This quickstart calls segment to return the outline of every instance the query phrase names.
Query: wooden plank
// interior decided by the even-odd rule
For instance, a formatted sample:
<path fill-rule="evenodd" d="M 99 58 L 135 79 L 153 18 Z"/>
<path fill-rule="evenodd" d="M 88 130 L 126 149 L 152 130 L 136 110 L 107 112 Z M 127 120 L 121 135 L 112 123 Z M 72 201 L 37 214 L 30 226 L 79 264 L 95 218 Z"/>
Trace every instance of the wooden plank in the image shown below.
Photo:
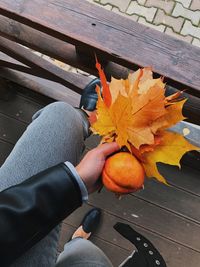
<path fill-rule="evenodd" d="M 124 196 L 121 200 L 117 200 L 115 196 L 111 193 L 104 190 L 99 194 L 95 194 L 91 195 L 89 203 L 95 206 L 99 207 L 113 215 L 124 219 L 128 221 L 144 228 L 145 229 L 162 236 L 172 241 L 176 242 L 194 250 L 200 252 L 200 246 L 199 242 L 200 234 L 197 234 L 200 232 L 199 207 L 199 197 L 193 202 L 194 198 L 190 198 L 190 202 L 184 199 L 186 193 L 176 198 L 176 202 L 173 200 L 174 207 L 169 210 L 163 208 L 157 205 L 149 203 L 151 200 L 151 196 L 155 190 L 151 189 L 152 190 L 146 190 L 146 199 L 141 198 L 131 195 Z M 163 191 L 159 190 L 157 194 L 160 194 L 160 202 L 164 207 L 162 196 Z M 186 212 L 191 216 L 196 218 L 192 220 L 188 217 L 186 220 Z M 172 194 L 168 193 L 168 203 L 173 196 Z M 189 240 L 186 233 L 186 229 L 190 232 L 190 236 Z M 177 211 L 179 208 L 179 211 L 182 206 L 183 214 Z M 151 195 L 147 198 L 148 194 Z"/>
<path fill-rule="evenodd" d="M 56 100 L 65 101 L 74 106 L 78 106 L 80 101 L 80 95 L 70 90 L 67 90 L 67 88 L 57 83 L 42 79 L 26 74 L 22 74 L 16 71 L 3 68 L 0 68 L 0 76 L 7 79 L 12 81 L 24 87 L 49 97 L 53 100 L 53 99 Z M 81 86 L 86 86 L 87 82 L 85 85 L 83 82 Z"/>
<path fill-rule="evenodd" d="M 200 118 L 199 99 L 184 93 L 185 97 L 188 97 L 189 99 L 186 103 L 184 107 L 184 115 L 189 118 L 189 121 L 200 124 L 199 118 Z M 35 75 L 48 78 L 54 80 L 53 75 L 45 74 L 40 70 L 28 68 L 23 65 L 22 66 L 16 65 L 17 61 L 13 60 L 10 58 L 8 58 L 9 62 L 4 62 L 4 60 L 6 60 L 5 54 L 4 56 L 1 52 L 0 57 L 1 58 L 5 59 L 3 60 L 1 60 L 1 65 L 4 64 L 3 66 L 5 66 L 16 69 L 17 70 L 23 71 L 27 73 L 34 74 L 35 72 Z M 167 88 L 167 92 L 168 91 L 172 93 L 174 92 L 174 89 L 172 88 Z M 6 49 L 9 48 L 9 43 L 5 43 L 4 48 L 6 45 Z M 28 54 L 26 58 L 30 58 Z M 29 28 L 26 26 L 25 26 L 25 27 Z M 93 64 L 94 66 L 94 61 Z"/>
<path fill-rule="evenodd" d="M 0 166 L 2 165 L 12 150 L 13 149 L 13 145 L 12 145 L 1 140 L 0 141 Z"/>
<path fill-rule="evenodd" d="M 60 83 L 65 86 L 79 93 L 83 92 L 82 91 L 82 84 L 88 83 L 91 79 L 88 77 L 68 72 L 62 69 L 42 58 L 33 53 L 29 50 L 13 42 L 2 37 L 0 37 L 0 47 L 1 51 L 30 67 L 35 69 L 37 73 L 38 72 L 44 73 L 44 75 L 56 82 Z"/>
<path fill-rule="evenodd" d="M 102 9 L 85 1 L 75 0 L 62 1 L 60 0 L 53 1 L 35 0 L 28 0 L 25 2 L 22 0 L 14 1 L 0 0 L 0 14 L 28 25 L 57 38 L 61 40 L 69 42 L 79 47 L 85 48 L 86 50 L 95 51 L 106 58 L 130 68 L 134 68 L 134 65 L 141 66 L 153 66 L 153 70 L 157 73 L 166 76 L 169 84 L 182 89 L 188 87 L 193 94 L 199 95 L 200 76 L 199 78 L 200 61 L 197 57 L 200 49 L 184 42 L 139 24 L 126 18 Z"/>
<path fill-rule="evenodd" d="M 38 31 L 27 26 L 10 19 L 0 15 L 0 35 L 28 47 L 40 52 L 51 57 L 61 61 L 72 66 L 83 70 L 94 75 L 97 75 L 97 71 L 95 65 L 94 57 L 90 58 L 91 57 L 85 55 L 83 56 L 78 54 L 76 50 L 75 46 L 72 45 L 55 38 L 51 37 L 44 33 Z M 104 70 L 108 79 L 111 75 L 116 78 L 123 78 L 127 77 L 128 70 L 125 68 L 113 62 L 107 62 L 104 65 Z M 99 59 L 103 62 L 103 59 Z"/>
<path fill-rule="evenodd" d="M 160 171 L 166 178 L 168 182 L 171 186 L 175 186 L 188 192 L 192 194 L 194 194 L 200 197 L 200 170 L 198 169 L 192 168 L 191 166 L 183 165 L 182 165 L 181 169 L 175 166 L 162 164 L 159 163 L 158 166 Z M 155 183 L 153 182 L 152 188 L 153 187 Z M 198 160 L 196 164 L 199 164 Z"/>
<path fill-rule="evenodd" d="M 5 61 L 0 59 L 0 67 L 8 68 L 22 72 L 33 75 L 43 78 L 51 80 L 53 79 L 54 80 L 52 77 L 52 76 L 45 74 L 41 73 L 41 72 L 36 70 L 32 68 L 26 67 L 19 64 L 16 64 L 11 62 Z"/>
<path fill-rule="evenodd" d="M 0 99 L 7 101 L 8 100 L 13 97 L 16 93 L 22 97 L 34 102 L 35 103 L 36 103 L 40 106 L 44 106 L 54 101 L 56 101 L 52 99 L 39 93 L 30 90 L 31 85 L 32 86 L 33 86 L 30 80 L 29 87 L 29 88 L 26 88 L 19 85 L 24 82 L 23 79 L 21 81 L 19 77 L 19 81 L 22 83 L 19 83 L 19 84 L 10 80 L 14 80 L 14 74 L 9 72 L 11 71 L 0 67 Z"/>
<path fill-rule="evenodd" d="M 128 251 L 110 243 L 103 240 L 99 238 L 93 237 L 91 240 L 91 241 L 104 251 L 104 252 L 112 262 L 115 265 L 113 266 L 117 266 L 129 255 L 130 255 L 129 251 Z M 64 244 L 68 241 L 72 234 L 75 230 L 75 228 L 69 225 L 63 224 L 62 226 L 61 237 L 59 247 L 59 251 L 62 251 L 63 249 Z"/>
<path fill-rule="evenodd" d="M 41 72 L 41 70 L 31 68 L 27 68 L 25 65 L 1 52 L 0 53 L 0 65 L 4 67 L 6 67 L 24 72 L 30 74 L 43 78 L 49 79 L 50 80 L 54 80 L 51 75 Z M 184 92 L 182 96 L 188 99 L 183 108 L 183 113 L 185 117 L 187 117 L 188 121 L 195 123 L 200 125 L 200 99 L 194 96 L 192 96 Z M 167 95 L 172 94 L 177 92 L 178 90 L 175 89 L 171 87 L 167 87 L 166 91 Z M 82 80 L 79 84 L 80 87 L 83 88 L 82 83 L 84 86 L 87 82 L 88 84 L 90 80 L 89 78 L 85 78 L 84 84 Z M 80 75 L 76 77 L 76 82 Z"/>
<path fill-rule="evenodd" d="M 0 113 L 4 114 L 23 122 L 27 123 L 27 124 L 31 122 L 33 114 L 37 111 L 43 107 L 39 105 L 30 100 L 20 96 L 21 95 L 15 94 L 12 99 L 5 101 L 0 100 Z"/>
<path fill-rule="evenodd" d="M 94 60 L 89 59 L 86 65 L 84 60 L 78 56 L 73 45 L 68 44 L 55 38 L 49 36 L 43 33 L 10 19 L 0 16 L 0 31 L 4 36 L 36 50 L 62 61 L 73 66 L 80 68 L 86 71 L 95 75 L 98 75 L 96 70 L 94 68 L 95 64 Z M 200 118 L 199 99 L 188 95 L 185 92 L 184 94 L 188 99 L 184 107 L 184 115 L 191 121 L 200 125 Z M 111 75 L 116 78 L 127 78 L 127 69 L 123 67 L 112 62 L 108 62 L 104 68 L 104 69 L 108 77 Z M 171 88 L 167 88 L 167 92 L 174 93 L 175 89 Z M 44 42 L 40 42 L 41 39 Z"/>
<path fill-rule="evenodd" d="M 27 124 L 19 121 L 10 117 L 0 113 L 0 139 L 6 142 L 8 142 L 14 145 L 21 136 L 25 130 L 27 126 Z"/>
<path fill-rule="evenodd" d="M 30 74 L 40 77 L 45 78 L 51 80 L 53 76 L 46 73 L 41 72 L 41 69 L 40 71 L 34 68 L 27 67 L 27 66 L 16 60 L 1 52 L 0 53 L 0 67 L 10 68 L 11 69 Z M 14 45 L 15 47 L 15 44 Z"/>
<path fill-rule="evenodd" d="M 126 216 L 121 217 L 115 216 L 107 212 L 103 211 L 102 214 L 102 220 L 101 225 L 97 232 L 95 233 L 95 237 L 99 237 L 104 240 L 120 247 L 128 250 L 132 250 L 134 246 L 128 241 L 116 232 L 113 227 L 116 222 L 121 222 L 129 224 L 135 230 L 142 234 L 150 240 L 160 252 L 166 261 L 168 266 L 173 267 L 187 267 L 189 266 L 194 267 L 198 266 L 198 262 L 200 259 L 200 254 L 194 251 L 179 244 L 164 238 L 161 236 L 144 229 L 143 227 L 130 222 L 124 219 Z M 78 227 L 85 213 L 93 207 L 88 205 L 84 205 L 84 206 L 78 209 L 69 216 L 64 222 L 74 227 Z M 189 239 L 191 235 L 190 232 L 187 232 L 188 238 Z M 152 218 L 150 216 L 149 220 Z M 126 213 L 126 210 L 123 211 Z"/>
<path fill-rule="evenodd" d="M 164 185 L 155 181 L 151 180 L 152 181 L 147 181 L 145 184 L 145 190 L 143 190 L 134 194 L 135 196 L 139 197 L 139 199 L 147 201 L 156 205 L 160 207 L 162 207 L 177 214 L 178 215 L 193 221 L 199 224 L 200 222 L 200 212 L 198 207 L 200 202 L 200 198 L 196 193 L 195 195 L 182 190 L 171 186 L 167 187 Z M 190 176 L 192 176 L 194 172 L 190 172 Z"/>
<path fill-rule="evenodd" d="M 13 59 L 10 57 L 0 52 L 0 65 L 1 67 L 5 67 L 20 71 L 20 72 L 24 72 L 28 74 L 32 74 L 32 75 L 51 80 L 54 80 L 53 75 L 50 75 L 46 73 L 40 72 L 42 71 L 34 68 L 29 68 L 24 65 L 18 61 Z M 187 119 L 189 121 L 200 125 L 200 99 L 194 96 L 192 96 L 184 92 L 182 96 L 188 99 L 183 108 L 183 114 Z M 167 87 L 166 91 L 167 95 L 172 94 L 179 91 L 171 87 Z M 83 83 L 82 79 L 78 86 L 84 87 L 81 85 L 88 83 L 89 83 L 90 79 L 86 77 L 84 83 Z M 79 74 L 73 82 L 77 82 L 77 78 L 78 80 L 80 76 Z"/>

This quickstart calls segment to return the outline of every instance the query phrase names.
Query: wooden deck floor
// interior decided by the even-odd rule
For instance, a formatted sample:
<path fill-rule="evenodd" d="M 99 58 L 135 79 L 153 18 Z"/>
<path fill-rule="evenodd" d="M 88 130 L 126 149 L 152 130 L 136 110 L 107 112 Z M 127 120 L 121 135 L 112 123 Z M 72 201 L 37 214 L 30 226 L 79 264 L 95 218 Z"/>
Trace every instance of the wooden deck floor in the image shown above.
<path fill-rule="evenodd" d="M 117 200 L 114 195 L 104 190 L 100 194 L 96 193 L 90 196 L 88 204 L 83 206 L 66 219 L 63 224 L 59 250 L 62 250 L 62 247 L 74 230 L 79 224 L 85 212 L 94 206 L 99 207 L 103 210 L 103 220 L 99 232 L 91 239 L 106 253 L 116 267 L 131 252 L 133 248 L 131 244 L 120 236 L 113 228 L 114 224 L 119 221 L 127 223 L 151 240 L 160 251 L 169 267 L 200 267 L 200 171 L 188 166 L 183 166 L 181 171 L 174 167 L 161 165 L 160 167 L 172 186 L 167 187 L 152 180 L 147 182 L 143 191 L 125 196 L 121 200 Z M 0 164 L 2 164 L 11 151 L 13 147 L 30 122 L 32 116 L 37 110 L 51 102 L 51 100 L 25 91 L 19 88 L 17 90 L 12 86 L 5 88 L 0 84 Z M 86 142 L 87 151 L 97 144 L 98 140 L 92 135 Z"/>

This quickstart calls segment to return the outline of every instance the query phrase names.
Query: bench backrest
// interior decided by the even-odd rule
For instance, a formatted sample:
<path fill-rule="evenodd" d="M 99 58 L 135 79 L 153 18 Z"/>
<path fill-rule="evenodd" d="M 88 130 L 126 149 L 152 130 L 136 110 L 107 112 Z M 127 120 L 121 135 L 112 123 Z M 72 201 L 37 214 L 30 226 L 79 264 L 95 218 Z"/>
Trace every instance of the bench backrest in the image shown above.
<path fill-rule="evenodd" d="M 116 77 L 127 75 L 126 68 L 133 69 L 146 66 L 152 66 L 155 74 L 164 76 L 168 85 L 180 90 L 187 90 L 187 93 L 200 97 L 200 49 L 177 39 L 149 28 L 117 14 L 103 9 L 86 1 L 78 0 L 70 0 L 66 1 L 62 0 L 0 0 L 0 20 L 0 34 L 5 37 L 37 50 L 79 68 L 86 70 L 92 74 L 96 74 L 94 56 L 95 52 L 99 59 L 106 69 L 106 72 Z M 190 101 L 190 111 L 193 110 L 191 117 L 198 121 L 197 117 L 199 117 L 198 98 L 192 97 Z M 40 63 L 45 65 L 43 69 L 46 76 L 47 76 L 55 71 L 42 62 Z M 6 48 L 6 41 L 0 43 L 0 48 L 4 53 L 9 54 Z M 65 75 L 61 74 L 54 74 L 55 81 L 61 82 Z M 23 63 L 33 68 L 33 64 L 25 60 Z M 45 69 L 51 71 L 45 73 Z M 75 90 L 75 86 L 71 89 Z"/>

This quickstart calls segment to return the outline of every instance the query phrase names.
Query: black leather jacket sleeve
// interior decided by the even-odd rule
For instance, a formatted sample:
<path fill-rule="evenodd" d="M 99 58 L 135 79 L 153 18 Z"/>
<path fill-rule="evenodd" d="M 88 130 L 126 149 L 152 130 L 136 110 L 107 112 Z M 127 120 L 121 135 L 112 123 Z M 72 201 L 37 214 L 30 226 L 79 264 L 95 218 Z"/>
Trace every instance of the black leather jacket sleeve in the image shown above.
<path fill-rule="evenodd" d="M 82 204 L 82 199 L 80 189 L 72 174 L 65 164 L 61 163 L 38 174 L 17 185 L 0 192 L 0 267 L 9 266 L 12 262 L 44 237 L 61 221 Z"/>

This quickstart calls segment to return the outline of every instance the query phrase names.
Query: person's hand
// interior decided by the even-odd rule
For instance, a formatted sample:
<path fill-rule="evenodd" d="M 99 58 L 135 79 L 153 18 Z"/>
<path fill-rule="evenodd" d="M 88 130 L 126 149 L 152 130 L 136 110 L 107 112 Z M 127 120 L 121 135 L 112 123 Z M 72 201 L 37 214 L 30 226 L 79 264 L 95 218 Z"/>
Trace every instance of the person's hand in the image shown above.
<path fill-rule="evenodd" d="M 77 166 L 76 169 L 81 178 L 86 186 L 89 194 L 100 188 L 101 184 L 101 179 L 99 179 L 103 169 L 105 162 L 106 158 L 113 153 L 118 151 L 119 147 L 117 143 L 113 142 L 112 143 L 108 143 L 100 145 L 97 147 L 88 152 Z"/>

